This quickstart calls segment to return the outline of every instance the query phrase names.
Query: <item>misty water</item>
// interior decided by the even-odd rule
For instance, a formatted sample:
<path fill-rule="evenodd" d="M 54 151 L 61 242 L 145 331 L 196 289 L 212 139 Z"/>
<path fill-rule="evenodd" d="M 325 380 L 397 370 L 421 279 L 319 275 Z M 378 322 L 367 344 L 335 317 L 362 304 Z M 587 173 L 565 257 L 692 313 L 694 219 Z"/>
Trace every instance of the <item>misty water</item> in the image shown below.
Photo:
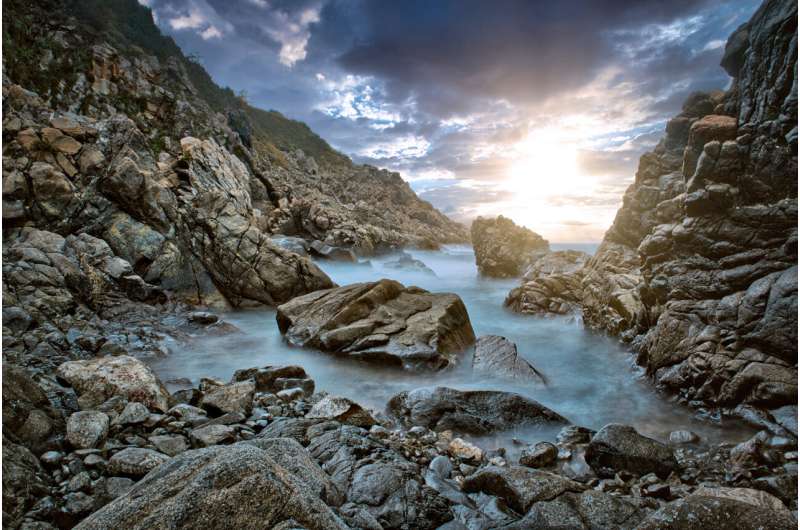
<path fill-rule="evenodd" d="M 610 422 L 631 424 L 643 433 L 665 441 L 672 429 L 691 429 L 710 441 L 736 442 L 746 439 L 753 431 L 739 422 L 729 421 L 722 422 L 696 417 L 695 412 L 656 392 L 633 361 L 634 356 L 615 340 L 586 330 L 573 318 L 520 315 L 503 308 L 503 299 L 519 281 L 481 278 L 477 273 L 472 248 L 464 246 L 448 246 L 439 251 L 406 251 L 435 271 L 435 275 L 387 267 L 397 256 L 388 255 L 371 259 L 367 265 L 325 261 L 318 263 L 339 285 L 388 278 L 434 291 L 458 293 L 465 303 L 476 335 L 495 334 L 504 336 L 517 344 L 520 353 L 548 379 L 547 388 L 515 385 L 506 381 L 474 376 L 469 371 L 471 353 L 466 351 L 457 368 L 435 373 L 412 373 L 380 367 L 312 350 L 289 346 L 283 339 L 276 325 L 274 309 L 239 311 L 221 315 L 223 319 L 239 328 L 242 332 L 218 336 L 199 336 L 189 344 L 172 343 L 168 357 L 153 360 L 152 364 L 163 380 L 188 377 L 195 385 L 203 376 L 228 380 L 235 370 L 256 366 L 296 364 L 302 366 L 315 381 L 317 390 L 348 397 L 374 410 L 383 410 L 388 399 L 398 392 L 423 386 L 443 385 L 463 389 L 488 389 L 514 391 L 539 401 L 577 424 L 597 429 Z M 507 444 L 513 436 L 529 442 L 554 439 L 556 429 L 529 428 L 510 432 L 482 441 L 486 445 Z M 593 252 L 593 245 L 571 245 L 568 247 Z"/>

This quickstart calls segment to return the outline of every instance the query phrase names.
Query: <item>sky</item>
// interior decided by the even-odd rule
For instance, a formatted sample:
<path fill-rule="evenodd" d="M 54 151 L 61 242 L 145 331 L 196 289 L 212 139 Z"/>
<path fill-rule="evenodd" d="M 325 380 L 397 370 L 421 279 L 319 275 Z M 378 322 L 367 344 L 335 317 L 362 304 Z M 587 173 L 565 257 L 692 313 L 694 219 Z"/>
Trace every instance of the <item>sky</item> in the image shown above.
<path fill-rule="evenodd" d="M 218 84 L 246 93 L 249 103 L 303 121 L 335 148 L 358 162 L 398 171 L 419 195 L 455 220 L 469 223 L 474 217 L 504 215 L 555 242 L 598 242 L 611 223 L 626 188 L 633 180 L 639 156 L 659 142 L 667 119 L 679 112 L 685 96 L 696 90 L 727 89 L 731 80 L 719 65 L 727 37 L 759 7 L 757 0 L 574 0 L 546 1 L 402 0 L 138 0 L 152 9 L 154 19 L 163 32 L 173 37 L 186 54 L 195 54 Z"/>

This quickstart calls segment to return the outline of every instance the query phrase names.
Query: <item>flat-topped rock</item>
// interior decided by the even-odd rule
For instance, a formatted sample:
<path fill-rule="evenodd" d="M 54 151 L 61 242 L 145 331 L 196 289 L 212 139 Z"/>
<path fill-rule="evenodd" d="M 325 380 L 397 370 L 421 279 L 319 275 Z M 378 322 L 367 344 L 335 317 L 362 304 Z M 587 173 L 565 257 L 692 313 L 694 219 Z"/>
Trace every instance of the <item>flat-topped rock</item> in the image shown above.
<path fill-rule="evenodd" d="M 445 387 L 423 388 L 402 392 L 392 397 L 387 405 L 387 411 L 407 426 L 421 426 L 438 431 L 451 430 L 457 432 L 480 435 L 509 429 L 523 425 L 552 424 L 564 424 L 568 421 L 560 415 L 537 402 L 515 393 L 483 390 L 463 391 Z"/>
<path fill-rule="evenodd" d="M 458 354 L 473 344 L 475 337 L 465 306 L 457 295 L 449 293 L 432 293 L 416 287 L 405 287 L 396 281 L 385 279 L 376 282 L 360 283 L 319 291 L 298 297 L 278 307 L 277 319 L 280 329 L 290 343 L 348 356 L 362 360 L 411 368 L 421 367 L 439 369 L 454 364 Z"/>

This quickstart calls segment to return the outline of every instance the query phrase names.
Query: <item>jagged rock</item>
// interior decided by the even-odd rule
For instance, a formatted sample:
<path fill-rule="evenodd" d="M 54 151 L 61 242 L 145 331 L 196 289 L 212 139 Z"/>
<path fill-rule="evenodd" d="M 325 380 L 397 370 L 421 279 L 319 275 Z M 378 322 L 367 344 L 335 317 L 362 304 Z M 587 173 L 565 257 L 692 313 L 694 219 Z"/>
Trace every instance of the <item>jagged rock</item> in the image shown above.
<path fill-rule="evenodd" d="M 309 251 L 316 256 L 336 261 L 355 262 L 357 261 L 357 257 L 352 249 L 336 247 L 329 245 L 317 240 L 314 240 L 309 245 Z"/>
<path fill-rule="evenodd" d="M 422 367 L 442 368 L 456 362 L 457 354 L 474 343 L 474 334 L 464 304 L 457 295 L 446 293 L 431 293 L 415 287 L 406 288 L 391 279 L 370 283 L 361 283 L 320 291 L 296 298 L 278 308 L 277 320 L 281 331 L 292 344 L 316 348 L 365 360 L 408 367 Z"/>
<path fill-rule="evenodd" d="M 164 464 L 135 485 L 132 489 L 83 521 L 76 527 L 80 530 L 114 528 L 144 529 L 158 526 L 262 528 L 272 527 L 289 520 L 309 530 L 346 529 L 345 525 L 324 503 L 309 490 L 307 484 L 276 463 L 266 452 L 251 445 L 238 444 L 231 446 L 213 447 L 185 452 Z"/>
<path fill-rule="evenodd" d="M 150 449 L 135 447 L 128 447 L 114 454 L 108 461 L 108 472 L 113 475 L 125 475 L 138 478 L 146 475 L 152 470 L 168 460 L 168 456 L 156 451 Z"/>
<path fill-rule="evenodd" d="M 383 266 L 387 268 L 404 271 L 420 273 L 431 276 L 436 276 L 435 272 L 431 269 L 422 261 L 414 258 L 409 254 L 403 252 L 399 258 L 385 262 Z"/>
<path fill-rule="evenodd" d="M 79 449 L 94 448 L 104 441 L 109 429 L 109 419 L 107 415 L 98 411 L 80 411 L 72 414 L 69 418 L 66 425 L 67 433 L 67 439 L 74 448 Z"/>
<path fill-rule="evenodd" d="M 568 421 L 555 412 L 534 401 L 514 393 L 495 391 L 464 391 L 444 387 L 423 388 L 402 392 L 392 397 L 387 404 L 388 412 L 408 426 L 418 425 L 437 431 L 449 430 L 471 434 L 486 434 L 525 425 L 566 423 Z"/>
<path fill-rule="evenodd" d="M 548 252 L 538 259 L 527 269 L 520 286 L 510 291 L 503 304 L 517 312 L 529 314 L 570 314 L 578 311 L 582 297 L 581 283 L 583 278 L 582 268 L 588 263 L 590 256 L 583 252 L 571 250 Z"/>
<path fill-rule="evenodd" d="M 483 275 L 497 277 L 513 277 L 520 276 L 532 262 L 542 254 L 549 252 L 549 245 L 547 241 L 529 229 L 515 225 L 511 220 L 499 215 L 496 219 L 487 219 L 479 217 L 473 222 L 471 228 L 471 237 L 479 272 Z"/>
<path fill-rule="evenodd" d="M 524 514 L 535 503 L 552 500 L 565 492 L 575 492 L 579 493 L 585 489 L 581 484 L 551 473 L 531 469 L 526 467 L 512 466 L 503 467 L 493 466 L 488 466 L 465 478 L 462 484 L 462 490 L 469 493 L 481 492 L 500 497 L 513 509 L 519 513 Z"/>
<path fill-rule="evenodd" d="M 376 423 L 375 419 L 365 410 L 358 404 L 344 397 L 329 396 L 325 396 L 312 407 L 305 417 L 311 419 L 335 420 L 340 422 L 365 428 L 369 428 Z"/>
<path fill-rule="evenodd" d="M 475 351 L 472 363 L 473 372 L 487 376 L 503 378 L 522 383 L 530 383 L 538 385 L 546 384 L 544 378 L 531 364 L 519 355 L 516 345 L 504 337 L 494 335 L 480 336 L 475 343 Z"/>
<path fill-rule="evenodd" d="M 97 358 L 84 361 L 72 361 L 64 363 L 58 367 L 58 377 L 69 383 L 79 395 L 83 403 L 90 405 L 99 405 L 114 396 L 121 396 L 128 400 L 142 403 L 148 407 L 164 412 L 168 410 L 169 394 L 150 368 L 137 359 L 127 356 Z"/>
<path fill-rule="evenodd" d="M 2 383 L 3 432 L 11 434 L 28 447 L 36 451 L 41 451 L 46 445 L 49 438 L 64 428 L 64 421 L 59 412 L 53 408 L 47 396 L 40 386 L 29 376 L 25 369 L 8 363 L 4 363 Z"/>
<path fill-rule="evenodd" d="M 520 465 L 535 468 L 545 467 L 553 463 L 556 459 L 558 455 L 558 448 L 553 444 L 546 442 L 540 442 L 535 445 L 527 447 L 521 452 L 519 460 Z"/>
<path fill-rule="evenodd" d="M 262 392 L 277 393 L 285 389 L 300 387 L 306 395 L 310 395 L 314 393 L 315 383 L 300 366 L 289 365 L 287 366 L 268 366 L 261 368 L 253 368 L 241 370 L 237 370 L 234 374 L 233 381 L 244 381 L 252 379 L 255 383 L 255 391 Z"/>
<path fill-rule="evenodd" d="M 623 470 L 642 475 L 652 472 L 665 479 L 670 473 L 679 467 L 671 449 L 657 441 L 640 435 L 633 427 L 619 424 L 608 424 L 593 436 L 586 450 L 585 460 L 600 477 L 612 477 L 619 471 Z"/>
<path fill-rule="evenodd" d="M 239 412 L 249 416 L 252 409 L 252 404 L 255 393 L 256 384 L 252 381 L 242 381 L 218 387 L 206 392 L 203 396 L 200 402 L 201 407 L 215 414 L 223 414 L 233 412 Z"/>

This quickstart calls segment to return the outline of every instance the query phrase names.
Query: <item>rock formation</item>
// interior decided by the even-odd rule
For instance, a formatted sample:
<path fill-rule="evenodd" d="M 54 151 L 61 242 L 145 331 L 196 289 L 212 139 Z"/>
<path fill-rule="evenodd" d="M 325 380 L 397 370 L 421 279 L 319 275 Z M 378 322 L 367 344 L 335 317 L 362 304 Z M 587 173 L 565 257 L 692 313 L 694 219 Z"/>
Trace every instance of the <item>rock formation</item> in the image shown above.
<path fill-rule="evenodd" d="M 298 297 L 278 307 L 277 319 L 280 330 L 292 344 L 306 346 L 363 360 L 412 368 L 421 367 L 439 369 L 457 363 L 457 355 L 473 344 L 475 337 L 464 304 L 457 295 L 446 293 L 431 293 L 416 287 L 407 288 L 395 281 L 386 279 L 376 282 L 355 284 L 337 288 L 319 291 Z"/>
<path fill-rule="evenodd" d="M 513 221 L 502 216 L 492 219 L 479 217 L 473 221 L 471 228 L 471 238 L 478 270 L 483 275 L 494 277 L 517 277 L 524 273 L 526 269 L 537 257 L 549 251 L 549 245 L 547 241 L 529 229 L 515 225 Z"/>
<path fill-rule="evenodd" d="M 523 277 L 521 285 L 509 292 L 504 303 L 514 311 L 529 314 L 569 314 L 579 310 L 581 301 L 578 295 L 583 277 L 584 266 L 591 257 L 582 251 L 566 250 L 547 253 L 532 263 Z"/>
<path fill-rule="evenodd" d="M 696 406 L 730 409 L 739 405 L 770 409 L 797 403 L 797 72 L 796 5 L 790 1 L 768 0 L 728 41 L 722 65 L 734 80 L 728 93 L 692 94 L 679 115 L 668 122 L 665 136 L 654 150 L 641 157 L 635 181 L 625 193 L 623 204 L 595 256 L 579 272 L 558 279 L 558 288 L 551 288 L 543 281 L 514 290 L 507 301 L 513 309 L 533 313 L 552 306 L 556 313 L 571 305 L 579 307 L 586 325 L 619 336 L 638 352 L 638 360 L 657 382 Z"/>

